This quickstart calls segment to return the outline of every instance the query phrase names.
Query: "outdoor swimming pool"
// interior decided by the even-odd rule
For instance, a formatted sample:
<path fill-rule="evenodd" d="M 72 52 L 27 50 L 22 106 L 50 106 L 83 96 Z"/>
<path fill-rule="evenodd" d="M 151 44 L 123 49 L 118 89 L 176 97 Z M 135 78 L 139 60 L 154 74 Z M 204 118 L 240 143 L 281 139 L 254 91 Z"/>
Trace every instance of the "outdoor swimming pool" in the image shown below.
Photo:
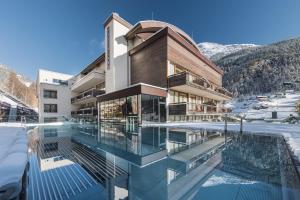
<path fill-rule="evenodd" d="M 159 127 L 132 127 L 121 124 L 102 124 L 100 128 L 93 124 L 85 125 L 75 124 L 77 125 L 40 126 L 30 131 L 30 162 L 28 192 L 28 198 L 33 200 L 42 199 L 177 199 L 207 199 L 211 200 L 252 199 L 265 200 L 300 199 L 300 181 L 293 164 L 283 138 L 278 136 L 229 133 L 225 134 L 217 131 L 205 130 L 195 130 Z"/>

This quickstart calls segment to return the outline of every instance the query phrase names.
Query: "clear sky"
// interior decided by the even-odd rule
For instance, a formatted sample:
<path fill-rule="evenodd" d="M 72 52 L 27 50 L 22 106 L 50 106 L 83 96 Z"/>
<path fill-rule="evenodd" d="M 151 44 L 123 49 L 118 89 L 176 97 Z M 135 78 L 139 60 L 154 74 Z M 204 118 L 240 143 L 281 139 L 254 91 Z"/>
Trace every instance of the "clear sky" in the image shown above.
<path fill-rule="evenodd" d="M 35 80 L 38 67 L 70 74 L 75 74 L 104 51 L 103 46 L 104 33 L 102 24 L 111 12 L 117 12 L 122 17 L 134 25 L 139 20 L 151 19 L 165 21 L 178 26 L 193 37 L 197 43 L 207 41 L 225 44 L 236 43 L 244 43 L 267 44 L 286 39 L 300 36 L 300 0 L 177 0 L 147 0 L 111 0 L 107 1 L 95 0 L 0 0 L 0 63 L 8 65 L 16 71 Z"/>

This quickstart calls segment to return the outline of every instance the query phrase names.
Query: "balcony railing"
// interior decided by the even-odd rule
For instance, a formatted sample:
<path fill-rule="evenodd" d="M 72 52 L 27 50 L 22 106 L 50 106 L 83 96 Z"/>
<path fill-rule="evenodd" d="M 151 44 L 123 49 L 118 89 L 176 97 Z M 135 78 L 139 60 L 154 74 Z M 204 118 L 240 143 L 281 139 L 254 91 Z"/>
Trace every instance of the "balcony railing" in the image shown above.
<path fill-rule="evenodd" d="M 231 93 L 224 88 L 220 87 L 215 89 L 212 89 L 211 85 L 209 82 L 209 81 L 202 77 L 191 73 L 186 71 L 172 75 L 168 77 L 168 85 L 170 88 L 178 86 L 186 85 L 190 85 L 198 87 L 203 90 L 205 90 L 215 94 L 222 95 L 229 97 L 233 97 L 232 93 Z"/>
<path fill-rule="evenodd" d="M 83 92 L 77 96 L 76 96 L 72 98 L 71 97 L 71 102 L 72 104 L 78 102 L 82 101 L 87 99 L 94 98 L 98 95 L 104 94 L 105 92 L 105 90 L 93 89 Z"/>
<path fill-rule="evenodd" d="M 97 108 L 95 107 L 92 107 L 88 108 L 83 108 L 76 111 L 71 111 L 71 115 L 74 116 L 96 116 L 98 112 Z"/>
<path fill-rule="evenodd" d="M 94 85 L 95 85 L 100 82 L 104 82 L 105 80 L 105 72 L 96 71 L 92 71 L 86 75 L 83 75 L 79 76 L 71 87 L 71 90 L 75 92 L 79 92 L 80 91 L 85 90 L 92 87 Z"/>
<path fill-rule="evenodd" d="M 190 115 L 213 114 L 220 114 L 224 112 L 226 112 L 226 108 L 223 106 L 217 106 L 210 103 L 205 103 L 201 104 L 195 103 L 183 102 L 181 103 L 173 103 L 169 104 L 169 114 L 172 115 Z"/>

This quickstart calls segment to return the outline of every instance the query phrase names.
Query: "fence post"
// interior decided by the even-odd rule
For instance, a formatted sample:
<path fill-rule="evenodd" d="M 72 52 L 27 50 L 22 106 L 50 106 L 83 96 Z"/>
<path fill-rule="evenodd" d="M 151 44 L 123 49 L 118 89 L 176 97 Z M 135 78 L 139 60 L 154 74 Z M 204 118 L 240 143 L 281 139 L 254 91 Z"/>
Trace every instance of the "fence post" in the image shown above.
<path fill-rule="evenodd" d="M 224 128 L 225 142 L 225 146 L 227 146 L 227 113 L 225 113 L 225 118 L 224 116 L 225 120 L 224 118 L 225 121 Z"/>
<path fill-rule="evenodd" d="M 241 115 L 240 122 L 240 132 L 242 135 L 243 129 L 243 117 Z"/>
<path fill-rule="evenodd" d="M 225 114 L 225 122 L 224 131 L 226 135 L 227 133 L 227 114 Z"/>

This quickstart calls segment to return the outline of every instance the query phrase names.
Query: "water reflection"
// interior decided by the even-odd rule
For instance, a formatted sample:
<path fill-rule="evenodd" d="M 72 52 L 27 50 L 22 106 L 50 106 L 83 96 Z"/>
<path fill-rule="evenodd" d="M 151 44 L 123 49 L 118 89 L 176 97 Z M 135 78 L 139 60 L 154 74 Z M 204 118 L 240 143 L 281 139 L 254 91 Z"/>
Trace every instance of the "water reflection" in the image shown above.
<path fill-rule="evenodd" d="M 54 127 L 38 127 L 31 136 L 31 151 L 32 149 L 30 176 L 33 180 L 29 186 L 30 199 L 41 199 L 37 197 L 48 199 L 104 199 L 184 199 L 188 198 L 195 199 L 246 199 L 256 195 L 257 199 L 286 199 L 298 199 L 300 182 L 283 139 L 279 137 L 263 136 L 231 133 L 226 135 L 217 131 L 154 127 L 130 127 L 123 124 L 102 124 L 99 128 L 95 125 L 78 125 Z M 36 188 L 35 183 L 45 183 Z"/>

